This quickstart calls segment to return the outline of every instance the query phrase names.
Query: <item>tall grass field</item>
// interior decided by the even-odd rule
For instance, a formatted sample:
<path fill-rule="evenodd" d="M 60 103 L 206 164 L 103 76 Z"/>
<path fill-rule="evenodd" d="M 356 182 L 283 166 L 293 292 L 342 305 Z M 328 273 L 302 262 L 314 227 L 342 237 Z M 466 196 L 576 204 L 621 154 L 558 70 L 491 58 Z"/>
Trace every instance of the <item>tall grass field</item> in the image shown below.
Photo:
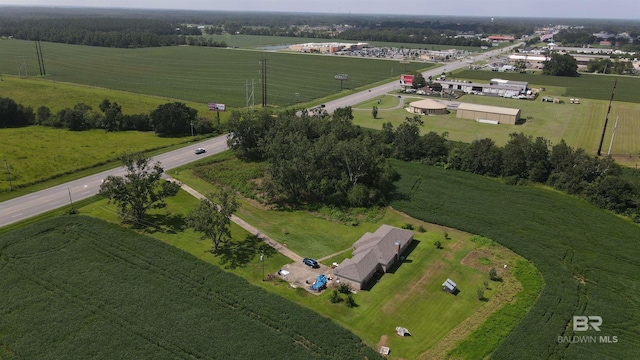
<path fill-rule="evenodd" d="M 51 43 L 43 43 L 42 48 L 47 80 L 80 84 L 204 103 L 212 102 L 223 103 L 231 107 L 244 107 L 249 103 L 261 104 L 263 78 L 261 60 L 266 61 L 267 105 L 279 107 L 308 101 L 340 92 L 340 82 L 335 80 L 335 74 L 348 74 L 349 80 L 343 83 L 343 88 L 352 89 L 399 76 L 404 70 L 404 65 L 397 61 L 317 55 L 255 51 L 250 50 L 194 47 L 187 46 L 135 49 L 119 49 Z M 0 42 L 0 73 L 5 74 L 40 77 L 34 42 L 3 38 Z M 406 68 L 407 73 L 434 66 L 432 64 L 412 62 Z"/>
<path fill-rule="evenodd" d="M 243 279 L 197 259 L 191 255 L 161 242 L 100 220 L 79 215 L 72 217 L 61 217 L 35 224 L 27 228 L 0 236 L 0 278 L 2 313 L 0 320 L 0 357 L 4 359 L 58 359 L 62 358 L 95 359 L 164 359 L 191 358 L 214 359 L 379 359 L 379 355 L 354 335 L 329 319 L 303 307 L 251 285 Z"/>
<path fill-rule="evenodd" d="M 401 180 L 396 183 L 397 195 L 392 202 L 393 207 L 421 220 L 459 229 L 491 238 L 532 262 L 544 277 L 544 287 L 538 300 L 492 356 L 497 359 L 568 358 L 574 359 L 635 358 L 640 347 L 640 329 L 637 324 L 640 317 L 640 283 L 637 276 L 640 265 L 640 226 L 575 198 L 550 190 L 505 185 L 499 181 L 471 174 L 418 164 L 393 161 L 394 168 L 401 174 Z M 573 316 L 601 316 L 604 321 L 599 331 L 573 332 Z M 569 342 L 562 340 L 575 336 L 595 336 L 596 342 Z"/>

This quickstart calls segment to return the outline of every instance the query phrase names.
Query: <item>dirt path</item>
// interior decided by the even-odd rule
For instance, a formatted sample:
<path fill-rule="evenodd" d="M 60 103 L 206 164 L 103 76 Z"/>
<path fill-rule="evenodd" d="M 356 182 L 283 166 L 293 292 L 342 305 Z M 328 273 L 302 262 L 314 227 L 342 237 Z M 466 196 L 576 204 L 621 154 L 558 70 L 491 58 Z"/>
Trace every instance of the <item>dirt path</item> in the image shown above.
<path fill-rule="evenodd" d="M 257 229 L 235 215 L 231 215 L 231 220 L 239 226 L 256 236 L 272 247 L 285 256 L 291 259 L 296 262 L 301 262 L 303 258 L 283 245 L 257 230 Z M 198 199 L 203 199 L 206 197 L 192 188 L 184 184 L 180 183 L 183 190 L 190 194 Z M 163 177 L 169 181 L 176 181 L 176 180 L 168 176 Z"/>
<path fill-rule="evenodd" d="M 326 256 L 321 258 L 317 259 L 317 261 L 323 261 L 335 256 L 336 256 L 345 252 L 353 250 L 351 249 L 353 248 L 348 248 L 332 254 Z"/>

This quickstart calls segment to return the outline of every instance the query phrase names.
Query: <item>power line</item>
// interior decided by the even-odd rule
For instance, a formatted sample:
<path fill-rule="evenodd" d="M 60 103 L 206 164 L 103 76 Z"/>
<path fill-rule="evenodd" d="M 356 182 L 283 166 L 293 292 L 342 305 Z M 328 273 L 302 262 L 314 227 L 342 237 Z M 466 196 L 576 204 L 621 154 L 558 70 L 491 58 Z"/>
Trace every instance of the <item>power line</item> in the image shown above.
<path fill-rule="evenodd" d="M 37 40 L 37 43 L 39 48 L 40 60 L 42 64 L 42 73 L 45 77 L 46 75 L 46 71 L 44 62 L 40 40 Z"/>
<path fill-rule="evenodd" d="M 41 58 L 40 58 L 38 42 L 39 41 L 35 40 L 36 51 L 36 55 L 38 62 L 40 74 L 41 77 L 43 74 L 43 72 L 41 62 Z"/>

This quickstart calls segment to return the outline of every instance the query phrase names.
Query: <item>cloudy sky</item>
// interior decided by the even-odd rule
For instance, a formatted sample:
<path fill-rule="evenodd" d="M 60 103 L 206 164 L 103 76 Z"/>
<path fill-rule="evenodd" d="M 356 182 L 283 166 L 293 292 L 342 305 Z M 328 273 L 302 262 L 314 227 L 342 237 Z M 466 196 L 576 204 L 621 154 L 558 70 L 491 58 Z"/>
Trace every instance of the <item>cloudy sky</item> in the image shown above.
<path fill-rule="evenodd" d="M 444 15 L 480 16 L 495 17 L 505 16 L 528 17 L 583 18 L 605 18 L 636 19 L 640 18 L 640 0 L 610 0 L 606 1 L 584 0 L 457 0 L 453 1 L 441 0 L 423 0 L 400 2 L 385 0 L 209 0 L 0 0 L 0 5 L 72 6 L 87 7 L 176 9 L 186 9 L 244 11 L 249 10 L 258 11 L 319 12 L 326 13 L 381 14 Z"/>

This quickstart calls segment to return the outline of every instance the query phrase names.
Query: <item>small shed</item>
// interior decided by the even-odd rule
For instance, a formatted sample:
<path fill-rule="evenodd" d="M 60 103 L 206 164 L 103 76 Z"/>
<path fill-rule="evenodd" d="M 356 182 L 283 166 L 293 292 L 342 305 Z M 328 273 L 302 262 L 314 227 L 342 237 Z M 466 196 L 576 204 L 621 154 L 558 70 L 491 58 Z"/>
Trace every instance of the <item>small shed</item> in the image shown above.
<path fill-rule="evenodd" d="M 396 329 L 397 335 L 402 336 L 411 336 L 411 333 L 406 328 L 402 327 L 396 327 Z"/>
<path fill-rule="evenodd" d="M 457 288 L 457 284 L 450 279 L 448 279 L 442 284 L 443 288 L 443 291 L 448 291 L 446 292 L 452 293 L 456 292 Z"/>

